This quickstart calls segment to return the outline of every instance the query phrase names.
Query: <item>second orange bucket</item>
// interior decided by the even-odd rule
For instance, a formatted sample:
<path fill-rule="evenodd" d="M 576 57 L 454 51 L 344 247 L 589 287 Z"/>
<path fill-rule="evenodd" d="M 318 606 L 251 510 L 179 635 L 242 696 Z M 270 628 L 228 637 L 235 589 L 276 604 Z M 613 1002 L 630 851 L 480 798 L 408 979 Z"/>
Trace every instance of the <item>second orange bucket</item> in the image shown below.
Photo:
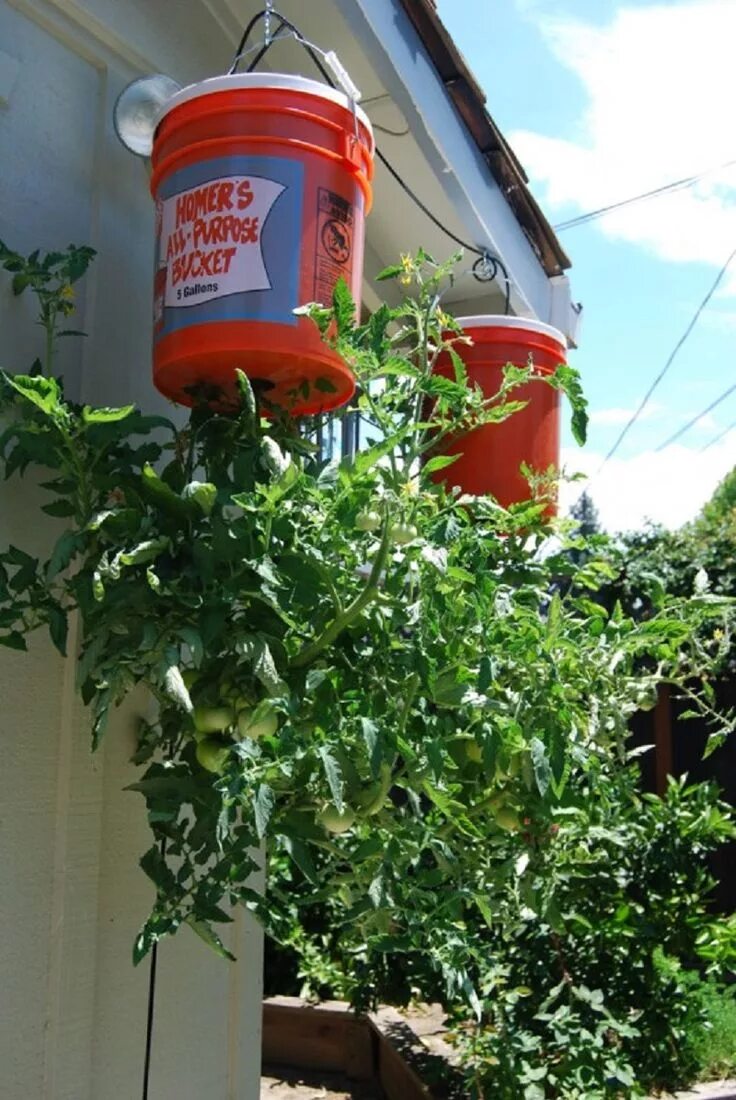
<path fill-rule="evenodd" d="M 435 478 L 475 495 L 491 494 L 505 507 L 530 498 L 530 487 L 521 470 L 522 463 L 542 474 L 551 466 L 557 468 L 560 460 L 560 394 L 542 379 L 531 381 L 511 392 L 510 399 L 529 402 L 525 408 L 499 423 L 485 425 L 443 447 L 443 453 L 462 455 L 452 465 L 436 473 Z M 457 318 L 458 322 L 473 342 L 471 346 L 455 345 L 466 366 L 470 385 L 478 384 L 488 398 L 500 389 L 505 364 L 527 366 L 530 362 L 540 374 L 552 374 L 566 359 L 566 341 L 559 331 L 541 322 L 513 317 L 488 315 Z M 452 365 L 446 355 L 437 365 L 441 373 L 453 376 Z"/>
<path fill-rule="evenodd" d="M 151 192 L 156 202 L 157 254 L 154 287 L 154 383 L 165 395 L 187 405 L 199 398 L 226 406 L 234 400 L 236 367 L 259 384 L 266 399 L 296 415 L 326 411 L 347 402 L 354 390 L 354 376 L 342 359 L 323 342 L 312 321 L 294 314 L 296 308 L 313 300 L 329 306 L 336 282 L 343 276 L 357 302 L 361 295 L 365 216 L 371 207 L 374 143 L 369 118 L 341 92 L 303 77 L 277 74 L 236 74 L 210 79 L 183 89 L 167 103 L 157 125 L 152 156 Z"/>

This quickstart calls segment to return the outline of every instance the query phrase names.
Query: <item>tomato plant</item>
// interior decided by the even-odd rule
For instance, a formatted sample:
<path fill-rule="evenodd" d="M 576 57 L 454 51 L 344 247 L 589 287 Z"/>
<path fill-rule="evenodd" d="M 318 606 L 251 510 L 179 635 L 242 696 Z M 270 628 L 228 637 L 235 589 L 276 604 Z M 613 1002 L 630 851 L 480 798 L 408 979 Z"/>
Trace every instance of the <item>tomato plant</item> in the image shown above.
<path fill-rule="evenodd" d="M 431 477 L 449 463 L 441 444 L 476 426 L 501 421 L 522 407 L 513 395 L 532 370 L 509 366 L 493 399 L 469 386 L 458 350 L 466 338 L 439 305 L 453 269 L 422 254 L 399 270 L 412 291 L 399 307 L 382 306 L 362 325 L 342 283 L 331 306 L 304 309 L 355 370 L 366 448 L 335 463 L 323 460 L 316 444 L 319 422 L 285 418 L 239 374 L 240 409 L 228 416 L 198 405 L 183 428 L 130 407 L 93 409 L 69 402 L 55 378 L 4 375 L 3 405 L 12 415 L 0 443 L 8 475 L 36 464 L 49 469 L 47 512 L 68 522 L 45 562 L 13 546 L 0 555 L 0 643 L 24 649 L 26 634 L 44 624 L 63 653 L 69 614 L 81 619 L 80 691 L 91 712 L 93 748 L 104 735 L 109 712 L 135 685 L 145 685 L 158 703 L 157 720 L 142 724 L 135 761 L 144 771 L 131 788 L 145 798 L 153 837 L 140 865 L 156 886 L 156 902 L 133 948 L 137 963 L 158 939 L 186 924 L 224 954 L 216 929 L 234 903 L 251 906 L 276 938 L 295 937 L 304 907 L 327 898 L 354 949 L 350 995 L 358 1004 L 372 1001 L 376 966 L 421 952 L 425 992 L 433 981 L 444 999 L 483 1017 L 487 980 L 477 969 L 477 943 L 466 921 L 470 911 L 491 930 L 505 912 L 498 900 L 511 891 L 525 911 L 560 936 L 569 917 L 544 887 L 548 846 L 586 798 L 586 777 L 599 768 L 626 766 L 627 719 L 647 685 L 685 679 L 698 659 L 697 625 L 728 613 L 721 601 L 669 600 L 644 624 L 596 601 L 596 592 L 612 575 L 610 564 L 595 554 L 576 564 L 561 546 L 550 553 L 546 500 L 533 497 L 505 510 L 491 499 L 458 494 Z M 584 435 L 585 409 L 576 371 L 562 365 L 548 382 L 569 394 L 577 436 Z M 288 876 L 261 897 L 249 886 L 259 846 Z M 443 351 L 456 363 L 454 379 L 433 373 Z M 289 875 L 299 877 L 300 893 L 283 886 Z"/>

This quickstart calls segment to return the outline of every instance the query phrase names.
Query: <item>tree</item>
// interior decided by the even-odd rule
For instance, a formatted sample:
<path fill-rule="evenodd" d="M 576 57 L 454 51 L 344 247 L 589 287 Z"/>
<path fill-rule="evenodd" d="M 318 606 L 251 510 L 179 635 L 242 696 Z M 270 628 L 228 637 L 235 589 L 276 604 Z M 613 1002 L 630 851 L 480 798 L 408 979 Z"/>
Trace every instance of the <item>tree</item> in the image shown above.
<path fill-rule="evenodd" d="M 600 533 L 601 529 L 598 511 L 587 488 L 570 510 L 571 517 L 579 522 L 579 531 L 582 536 L 587 537 Z"/>
<path fill-rule="evenodd" d="M 719 524 L 727 524 L 736 528 L 736 466 L 721 482 L 716 489 L 711 498 L 704 506 L 696 522 L 696 526 L 712 527 Z"/>

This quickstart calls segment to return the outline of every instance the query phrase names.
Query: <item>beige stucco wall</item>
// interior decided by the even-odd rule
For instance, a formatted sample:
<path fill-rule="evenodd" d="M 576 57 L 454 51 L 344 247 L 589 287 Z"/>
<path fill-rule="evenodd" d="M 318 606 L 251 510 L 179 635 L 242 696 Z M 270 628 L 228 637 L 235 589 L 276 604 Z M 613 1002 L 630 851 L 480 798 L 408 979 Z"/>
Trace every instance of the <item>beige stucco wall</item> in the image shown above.
<path fill-rule="evenodd" d="M 131 944 L 151 901 L 150 887 L 136 862 L 149 843 L 142 798 L 122 789 L 136 774 L 129 762 L 136 711 L 145 701 L 132 699 L 114 719 L 98 754 L 89 755 L 89 719 L 74 694 L 75 660 L 62 661 L 44 638 L 37 637 L 26 656 L 0 649 L 0 1096 L 4 1100 L 137 1100 L 141 1095 L 149 966 L 131 967 Z M 117 145 L 110 116 L 116 93 L 142 69 L 166 71 L 184 81 L 221 69 L 232 46 L 204 4 L 165 0 L 0 0 L 0 90 L 10 85 L 7 103 L 0 103 L 0 237 L 21 250 L 90 243 L 100 252 L 82 293 L 77 323 L 90 334 L 86 342 L 68 340 L 60 362 L 70 393 L 90 402 L 158 404 L 150 383 L 150 318 L 152 215 L 143 166 Z M 214 957 L 187 929 L 160 951 L 150 1100 L 255 1100 L 258 1095 L 262 945 L 260 932 L 242 914 L 231 929 L 231 946 L 241 961 L 233 967 Z M 0 483 L 0 546 L 12 542 L 44 552 L 55 530 L 52 520 L 39 525 L 33 481 Z M 33 327 L 31 299 L 13 299 L 5 276 L 0 281 L 1 366 L 24 370 L 39 351 L 39 331 Z"/>

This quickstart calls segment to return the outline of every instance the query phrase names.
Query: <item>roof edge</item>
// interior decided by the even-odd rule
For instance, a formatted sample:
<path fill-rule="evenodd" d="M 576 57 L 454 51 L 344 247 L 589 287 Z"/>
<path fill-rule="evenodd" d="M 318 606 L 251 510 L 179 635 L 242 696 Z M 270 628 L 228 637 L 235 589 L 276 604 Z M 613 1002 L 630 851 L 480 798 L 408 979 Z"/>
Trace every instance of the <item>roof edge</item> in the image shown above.
<path fill-rule="evenodd" d="M 458 113 L 486 161 L 493 177 L 540 261 L 547 276 L 559 275 L 572 266 L 570 260 L 528 186 L 528 178 L 520 162 L 486 108 L 486 97 L 436 10 L 435 0 L 399 0 L 414 26 Z"/>

